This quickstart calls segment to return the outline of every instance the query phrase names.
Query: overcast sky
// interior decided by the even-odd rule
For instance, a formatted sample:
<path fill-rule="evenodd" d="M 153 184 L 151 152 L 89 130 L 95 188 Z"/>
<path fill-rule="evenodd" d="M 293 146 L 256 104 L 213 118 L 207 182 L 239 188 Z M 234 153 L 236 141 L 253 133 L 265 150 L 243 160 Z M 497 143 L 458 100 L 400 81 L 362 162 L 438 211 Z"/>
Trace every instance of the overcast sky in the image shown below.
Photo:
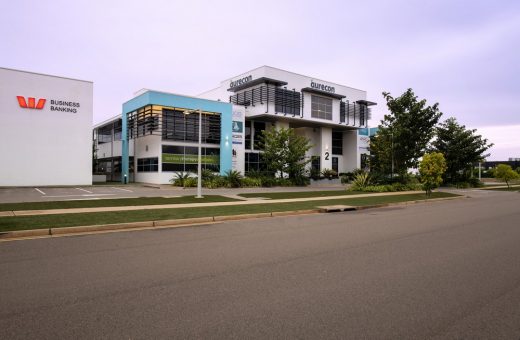
<path fill-rule="evenodd" d="M 120 113 L 122 104 L 142 87 L 190 95 L 195 95 L 217 86 L 221 81 L 262 65 L 268 65 L 368 91 L 368 100 L 378 102 L 370 125 L 376 126 L 387 110 L 380 92 L 387 91 L 396 96 L 413 87 L 415 94 L 431 103 L 439 102 L 444 119 L 453 116 L 468 127 L 475 128 L 497 145 L 491 151 L 491 160 L 505 160 L 509 157 L 520 157 L 520 1 L 424 1 L 282 1 L 192 1 L 100 1 L 0 0 L 0 66 L 94 81 L 94 123 L 100 122 Z"/>

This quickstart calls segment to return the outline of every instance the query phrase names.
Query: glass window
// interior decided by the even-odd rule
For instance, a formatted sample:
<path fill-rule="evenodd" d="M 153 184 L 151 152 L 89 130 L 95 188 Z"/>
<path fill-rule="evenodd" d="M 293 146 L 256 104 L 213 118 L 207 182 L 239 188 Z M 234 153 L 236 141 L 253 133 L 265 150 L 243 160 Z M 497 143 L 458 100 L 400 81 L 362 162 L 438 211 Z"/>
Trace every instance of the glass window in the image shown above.
<path fill-rule="evenodd" d="M 339 172 L 338 167 L 339 169 L 338 164 L 338 157 L 332 157 L 332 170 L 333 170 L 337 173 Z"/>
<path fill-rule="evenodd" d="M 140 172 L 157 172 L 158 170 L 158 158 L 139 158 L 141 159 L 137 159 L 137 171 Z"/>
<path fill-rule="evenodd" d="M 122 120 L 120 119 L 114 123 L 114 140 L 116 141 L 121 140 L 122 136 Z"/>
<path fill-rule="evenodd" d="M 112 124 L 111 124 L 104 126 L 97 129 L 98 133 L 98 144 L 108 143 L 112 141 Z"/>
<path fill-rule="evenodd" d="M 332 120 L 332 99 L 315 95 L 311 95 L 311 117 L 316 118 Z"/>
<path fill-rule="evenodd" d="M 254 152 L 246 152 L 245 155 L 245 172 L 247 173 L 251 171 L 265 171 L 266 169 L 265 164 L 262 160 L 262 153 Z"/>
<path fill-rule="evenodd" d="M 198 142 L 199 134 L 199 117 L 198 113 L 194 113 L 187 115 L 181 110 L 163 109 L 162 120 L 162 138 L 165 140 L 173 140 Z M 202 143 L 216 144 L 220 144 L 221 122 L 221 117 L 217 114 L 202 114 L 202 135 L 201 137 Z"/>
<path fill-rule="evenodd" d="M 251 149 L 251 121 L 245 121 L 245 149 Z"/>
<path fill-rule="evenodd" d="M 266 129 L 266 123 L 264 122 L 255 121 L 253 124 L 254 130 L 254 142 L 253 140 L 254 145 L 254 149 L 261 150 L 261 148 L 258 144 L 263 131 Z"/>
<path fill-rule="evenodd" d="M 343 153 L 343 132 L 341 131 L 332 131 L 332 154 L 338 155 L 342 155 Z"/>
<path fill-rule="evenodd" d="M 175 171 L 197 172 L 198 168 L 198 147 L 174 145 L 162 145 L 162 172 Z M 220 148 L 207 148 L 203 147 L 201 150 L 201 160 L 202 168 L 211 170 L 215 172 L 220 171 Z"/>

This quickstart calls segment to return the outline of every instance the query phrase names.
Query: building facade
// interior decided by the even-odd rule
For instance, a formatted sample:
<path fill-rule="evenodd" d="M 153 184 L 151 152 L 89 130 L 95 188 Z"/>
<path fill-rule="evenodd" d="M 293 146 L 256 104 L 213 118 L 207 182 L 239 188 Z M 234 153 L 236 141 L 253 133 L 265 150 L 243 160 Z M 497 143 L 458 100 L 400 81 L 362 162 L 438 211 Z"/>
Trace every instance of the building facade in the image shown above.
<path fill-rule="evenodd" d="M 358 130 L 367 128 L 371 106 L 376 104 L 368 101 L 364 91 L 267 66 L 263 66 L 221 82 L 219 86 L 196 97 L 191 97 L 157 91 L 145 90 L 123 105 L 123 115 L 94 126 L 94 140 L 98 165 L 97 172 L 104 173 L 112 180 L 145 182 L 162 184 L 170 181 L 176 172 L 195 172 L 197 168 L 199 113 L 202 123 L 202 167 L 223 174 L 232 168 L 244 174 L 249 172 L 265 170 L 259 140 L 263 130 L 283 128 L 293 128 L 296 133 L 307 138 L 312 146 L 306 155 L 310 160 L 310 170 L 319 172 L 325 169 L 332 169 L 339 173 L 348 172 L 360 167 L 362 160 Z"/>
<path fill-rule="evenodd" d="M 358 130 L 367 127 L 370 116 L 370 107 L 376 103 L 368 101 L 366 92 L 358 89 L 267 66 L 263 66 L 221 82 L 217 88 L 203 93 L 199 96 L 210 99 L 230 102 L 244 111 L 245 125 L 243 148 L 236 147 L 238 154 L 244 153 L 243 171 L 247 172 L 253 170 L 261 170 L 261 151 L 258 147 L 258 138 L 262 130 L 281 127 L 294 128 L 296 133 L 309 139 L 312 146 L 306 156 L 312 159 L 311 166 L 316 172 L 331 168 L 339 173 L 351 171 L 361 166 L 361 159 L 358 148 Z"/>
<path fill-rule="evenodd" d="M 0 169 L 0 186 L 44 186 L 67 185 L 90 185 L 92 181 L 92 146 L 91 141 L 93 109 L 93 82 L 9 69 L 0 68 L 0 129 L 2 165 Z"/>

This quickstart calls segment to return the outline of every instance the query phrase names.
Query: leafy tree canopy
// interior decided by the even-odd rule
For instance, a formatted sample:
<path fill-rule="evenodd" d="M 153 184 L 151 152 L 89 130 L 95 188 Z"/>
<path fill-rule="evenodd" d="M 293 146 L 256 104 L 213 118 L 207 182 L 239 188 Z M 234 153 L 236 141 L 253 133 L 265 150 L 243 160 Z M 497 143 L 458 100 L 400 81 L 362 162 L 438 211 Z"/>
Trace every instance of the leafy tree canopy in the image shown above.
<path fill-rule="evenodd" d="M 434 135 L 436 126 L 442 114 L 439 110 L 437 102 L 432 106 L 427 105 L 426 100 L 419 100 L 412 89 L 408 89 L 404 94 L 396 98 L 392 97 L 389 93 L 383 92 L 389 112 L 381 122 L 377 136 L 371 137 L 370 150 L 372 158 L 371 163 L 371 169 L 388 175 L 393 167 L 394 172 L 404 176 L 407 172 L 408 168 L 417 168 L 419 159 L 425 152 L 429 143 Z"/>
<path fill-rule="evenodd" d="M 268 170 L 278 174 L 283 177 L 287 174 L 291 180 L 297 180 L 304 177 L 305 167 L 311 160 L 305 158 L 306 152 L 311 148 L 310 141 L 306 138 L 295 133 L 294 129 L 288 128 L 264 130 L 260 138 L 259 146 L 263 151 L 263 159 Z"/>
<path fill-rule="evenodd" d="M 419 170 L 421 181 L 426 192 L 427 196 L 430 196 L 433 189 L 439 187 L 443 180 L 442 176 L 447 168 L 445 159 L 442 153 L 435 152 L 431 153 L 424 154 L 422 161 L 420 163 Z"/>
<path fill-rule="evenodd" d="M 455 118 L 449 118 L 436 128 L 436 138 L 432 143 L 432 150 L 441 153 L 445 156 L 447 164 L 447 170 L 443 179 L 447 182 L 455 182 L 467 180 L 470 176 L 473 163 L 481 161 L 490 154 L 484 154 L 493 144 L 488 143 L 488 140 L 477 134 L 477 129 L 468 129 L 463 125 L 459 125 Z"/>
<path fill-rule="evenodd" d="M 500 179 L 506 182 L 507 186 L 510 187 L 509 181 L 516 179 L 520 177 L 518 173 L 514 171 L 510 165 L 504 164 L 500 164 L 495 168 L 494 173 L 495 178 Z"/>

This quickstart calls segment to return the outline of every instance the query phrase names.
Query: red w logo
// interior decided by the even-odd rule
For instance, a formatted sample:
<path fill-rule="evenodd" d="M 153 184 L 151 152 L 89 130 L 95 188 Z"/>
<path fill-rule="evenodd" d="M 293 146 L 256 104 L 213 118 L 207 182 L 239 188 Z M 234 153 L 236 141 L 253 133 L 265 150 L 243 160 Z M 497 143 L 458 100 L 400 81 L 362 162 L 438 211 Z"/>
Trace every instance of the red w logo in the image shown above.
<path fill-rule="evenodd" d="M 27 103 L 25 97 L 21 96 L 17 96 L 18 104 L 19 102 L 20 107 L 24 108 L 37 109 L 43 109 L 44 106 L 46 102 L 46 99 L 39 99 L 36 105 L 36 99 L 32 97 L 28 97 L 28 101 Z"/>

